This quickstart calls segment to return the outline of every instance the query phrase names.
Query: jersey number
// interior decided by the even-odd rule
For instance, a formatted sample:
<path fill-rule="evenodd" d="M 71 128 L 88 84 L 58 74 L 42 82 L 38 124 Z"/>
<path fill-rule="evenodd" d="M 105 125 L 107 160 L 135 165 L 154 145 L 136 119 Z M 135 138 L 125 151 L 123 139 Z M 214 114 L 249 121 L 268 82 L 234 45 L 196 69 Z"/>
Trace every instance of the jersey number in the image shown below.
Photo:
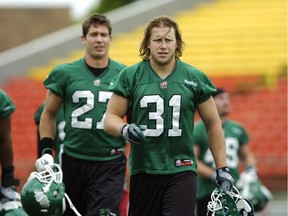
<path fill-rule="evenodd" d="M 94 95 L 91 91 L 85 90 L 87 91 L 77 91 L 72 95 L 72 99 L 73 103 L 79 103 L 81 98 L 82 99 L 86 99 L 86 104 L 85 104 L 78 108 L 73 111 L 71 115 L 71 127 L 75 128 L 88 129 L 92 129 L 92 118 L 86 118 L 82 121 L 79 120 L 79 116 L 80 116 L 88 112 L 93 109 L 95 105 L 94 102 Z M 107 103 L 112 94 L 112 92 L 103 91 L 99 91 L 98 100 L 99 103 Z M 99 129 L 103 129 L 103 125 L 105 114 L 101 117 L 101 121 L 96 123 L 96 128 Z"/>
<path fill-rule="evenodd" d="M 149 117 L 148 115 L 149 120 L 154 120 L 156 123 L 156 127 L 155 129 L 151 129 L 147 128 L 147 125 L 140 125 L 142 126 L 146 129 L 144 132 L 145 136 L 149 136 L 156 137 L 160 136 L 164 131 L 164 119 L 162 116 L 165 110 L 164 109 L 164 100 L 158 95 L 148 95 L 150 96 L 145 96 L 141 99 L 140 103 L 140 107 L 143 108 L 147 108 L 149 104 L 153 104 L 152 103 L 156 104 L 156 111 L 154 112 L 149 112 Z M 174 95 L 170 98 L 169 103 L 169 107 L 172 107 L 172 128 L 168 130 L 168 136 L 171 137 L 181 136 L 183 130 L 179 128 L 180 111 L 181 101 L 181 96 L 179 95 Z"/>
<path fill-rule="evenodd" d="M 227 137 L 226 139 L 225 137 L 226 147 L 226 157 L 227 165 L 231 168 L 237 168 L 239 163 L 238 156 L 239 143 L 237 139 L 232 137 Z M 204 160 L 205 162 L 213 164 L 214 169 L 215 167 L 215 166 L 212 154 L 210 150 L 208 150 L 205 155 L 204 158 Z"/>

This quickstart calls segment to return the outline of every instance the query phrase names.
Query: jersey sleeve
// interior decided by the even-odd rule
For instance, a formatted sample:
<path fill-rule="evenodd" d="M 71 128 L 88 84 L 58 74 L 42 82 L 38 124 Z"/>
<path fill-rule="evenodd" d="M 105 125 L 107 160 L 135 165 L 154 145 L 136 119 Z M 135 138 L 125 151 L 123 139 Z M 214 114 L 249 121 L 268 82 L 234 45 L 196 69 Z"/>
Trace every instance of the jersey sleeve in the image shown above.
<path fill-rule="evenodd" d="M 63 97 L 64 93 L 62 86 L 64 85 L 63 82 L 64 84 L 65 75 L 64 77 L 62 73 L 61 75 L 61 66 L 57 66 L 57 67 L 53 69 L 44 81 L 44 84 L 46 88 L 50 90 L 55 94 L 61 97 Z"/>
<path fill-rule="evenodd" d="M 189 80 L 193 81 L 194 85 L 193 84 L 193 89 L 196 93 L 196 97 L 197 97 L 195 102 L 198 104 L 200 104 L 208 100 L 211 96 L 213 92 L 216 92 L 216 89 L 210 78 L 203 72 L 197 68 L 193 66 L 187 64 L 183 62 L 181 62 L 183 66 L 188 72 L 188 76 Z"/>
<path fill-rule="evenodd" d="M 127 98 L 131 95 L 130 94 L 131 89 L 129 84 L 130 82 L 130 78 L 128 75 L 129 72 L 127 68 L 126 68 L 120 72 L 111 82 L 109 86 L 109 90 L 113 91 L 114 93 L 124 97 Z"/>
<path fill-rule="evenodd" d="M 3 119 L 11 115 L 14 111 L 16 107 L 15 106 L 15 105 L 10 97 L 2 90 L 0 90 L 0 102 L 1 100 L 0 107 L 0 119 Z"/>
<path fill-rule="evenodd" d="M 216 89 L 214 85 L 210 79 L 203 73 L 202 72 L 201 83 L 199 90 L 198 99 L 198 104 L 202 103 L 208 100 L 211 96 L 213 92 L 216 92 Z"/>

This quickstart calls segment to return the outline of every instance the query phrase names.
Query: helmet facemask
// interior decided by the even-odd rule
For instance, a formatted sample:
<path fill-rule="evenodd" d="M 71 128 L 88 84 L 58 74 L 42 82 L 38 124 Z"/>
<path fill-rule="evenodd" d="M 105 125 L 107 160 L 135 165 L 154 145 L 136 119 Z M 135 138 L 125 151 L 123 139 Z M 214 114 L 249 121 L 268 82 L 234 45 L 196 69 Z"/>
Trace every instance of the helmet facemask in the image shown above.
<path fill-rule="evenodd" d="M 232 191 L 227 191 L 225 194 L 221 189 L 217 188 L 212 192 L 211 196 L 211 200 L 208 204 L 207 207 L 209 212 L 213 212 L 212 213 L 213 216 L 224 216 L 228 215 L 239 216 L 252 216 L 254 215 L 254 211 L 252 205 L 246 200 L 242 197 L 236 187 L 233 187 Z"/>
<path fill-rule="evenodd" d="M 66 208 L 65 201 L 65 187 L 62 181 L 63 176 L 61 168 L 56 164 L 52 165 L 45 165 L 45 170 L 40 172 L 32 172 L 29 177 L 27 181 L 23 187 L 21 193 L 21 201 L 24 209 L 30 216 L 59 215 L 59 216 L 63 214 Z"/>
<path fill-rule="evenodd" d="M 49 165 L 45 165 L 45 167 L 46 169 L 40 172 L 32 172 L 29 177 L 28 180 L 28 181 L 34 178 L 38 179 L 41 183 L 45 184 L 44 189 L 43 187 L 44 192 L 48 192 L 51 185 L 54 181 L 57 184 L 61 184 L 63 179 L 63 174 L 61 169 L 59 165 L 58 164 L 54 164 L 53 167 Z"/>

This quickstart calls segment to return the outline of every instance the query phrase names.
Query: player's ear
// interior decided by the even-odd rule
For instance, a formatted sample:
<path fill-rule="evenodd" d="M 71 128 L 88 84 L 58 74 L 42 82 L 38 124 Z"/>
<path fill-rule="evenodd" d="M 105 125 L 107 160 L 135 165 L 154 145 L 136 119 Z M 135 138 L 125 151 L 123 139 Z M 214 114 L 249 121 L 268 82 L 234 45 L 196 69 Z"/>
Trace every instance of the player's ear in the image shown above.
<path fill-rule="evenodd" d="M 86 38 L 83 36 L 81 36 L 80 39 L 83 46 L 87 45 L 86 44 Z"/>
<path fill-rule="evenodd" d="M 109 39 L 110 44 L 113 40 L 113 36 L 110 36 Z"/>

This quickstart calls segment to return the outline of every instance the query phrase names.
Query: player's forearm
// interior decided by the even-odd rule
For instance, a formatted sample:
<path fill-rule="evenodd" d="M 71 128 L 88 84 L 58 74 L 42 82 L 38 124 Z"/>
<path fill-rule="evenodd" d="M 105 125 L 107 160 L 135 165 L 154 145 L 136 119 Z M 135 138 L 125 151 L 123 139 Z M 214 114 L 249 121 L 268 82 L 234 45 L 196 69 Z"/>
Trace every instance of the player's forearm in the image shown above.
<path fill-rule="evenodd" d="M 246 155 L 244 163 L 245 167 L 256 167 L 257 165 L 256 159 L 252 153 L 253 152 L 250 152 Z"/>
<path fill-rule="evenodd" d="M 210 148 L 211 151 L 215 162 L 216 168 L 217 169 L 226 166 L 226 148 L 225 139 L 222 128 L 221 129 L 221 124 L 214 124 L 209 128 L 207 129 L 209 142 Z"/>
<path fill-rule="evenodd" d="M 198 174 L 203 177 L 209 179 L 211 179 L 212 173 L 213 175 L 214 170 L 213 168 L 206 165 L 200 160 L 197 159 L 197 166 Z"/>
<path fill-rule="evenodd" d="M 105 132 L 106 132 L 111 135 L 117 137 L 121 137 L 121 128 L 126 124 L 122 118 L 114 114 L 108 113 L 106 113 L 104 123 L 104 128 Z"/>
<path fill-rule="evenodd" d="M 0 152 L 1 164 L 2 168 L 4 168 L 13 165 L 13 152 L 12 141 L 11 137 L 4 140 L 3 141 L 0 145 L 1 145 Z"/>
<path fill-rule="evenodd" d="M 54 140 L 54 139 L 56 132 L 56 122 L 55 118 L 48 115 L 47 113 L 43 112 L 41 116 L 41 118 L 39 128 L 40 138 L 48 137 Z"/>
<path fill-rule="evenodd" d="M 11 117 L 9 116 L 8 118 L 2 119 L 0 121 L 0 160 L 2 168 L 4 168 L 13 165 L 13 151 L 12 140 L 11 121 Z"/>

